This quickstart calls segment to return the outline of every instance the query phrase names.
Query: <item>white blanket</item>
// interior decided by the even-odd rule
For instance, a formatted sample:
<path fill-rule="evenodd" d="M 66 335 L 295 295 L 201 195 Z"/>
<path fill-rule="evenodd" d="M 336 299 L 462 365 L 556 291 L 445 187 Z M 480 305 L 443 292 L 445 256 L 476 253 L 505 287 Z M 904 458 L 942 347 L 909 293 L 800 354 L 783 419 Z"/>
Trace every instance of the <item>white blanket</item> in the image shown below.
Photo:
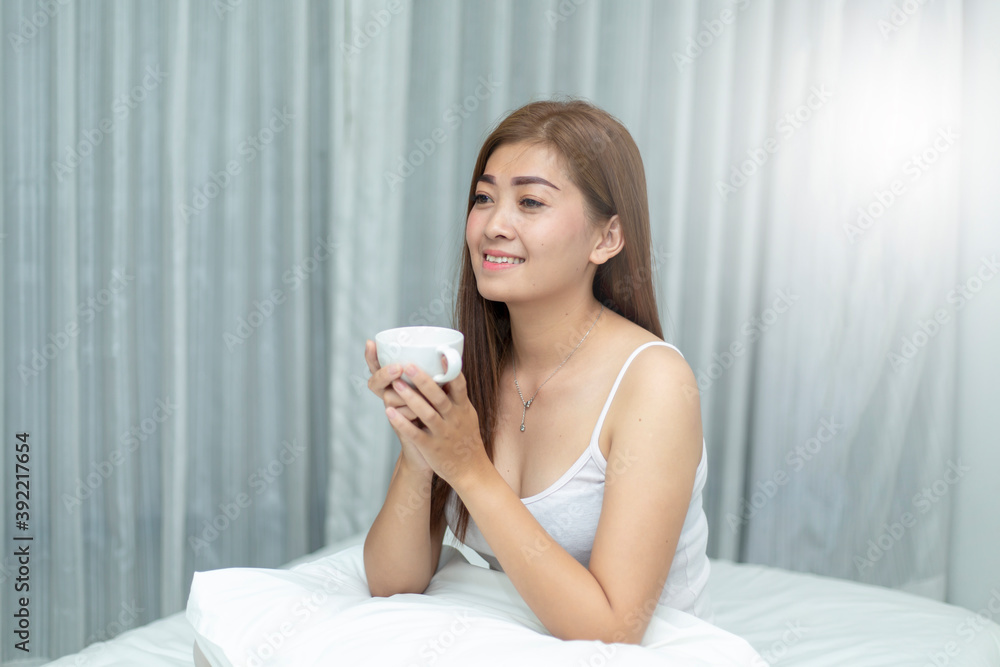
<path fill-rule="evenodd" d="M 563 665 L 598 667 L 603 665 L 742 666 L 767 664 L 745 640 L 679 610 L 658 606 L 640 646 L 596 641 L 562 641 L 551 636 L 519 595 L 506 574 L 470 564 L 456 548 L 444 546 L 439 568 L 424 595 L 402 594 L 386 598 L 371 598 L 363 565 L 363 545 L 357 545 L 289 570 L 238 568 L 196 573 L 186 612 L 200 647 L 215 667 L 276 665 L 365 664 L 407 667 L 421 665 L 450 666 L 489 665 L 525 667 L 533 665 Z"/>

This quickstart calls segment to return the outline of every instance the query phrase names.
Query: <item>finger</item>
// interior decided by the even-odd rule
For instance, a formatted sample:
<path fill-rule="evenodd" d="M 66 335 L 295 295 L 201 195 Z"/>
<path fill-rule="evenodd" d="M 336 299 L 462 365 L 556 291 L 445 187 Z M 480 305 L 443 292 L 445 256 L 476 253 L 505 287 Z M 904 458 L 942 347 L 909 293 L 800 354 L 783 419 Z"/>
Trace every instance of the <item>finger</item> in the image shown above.
<path fill-rule="evenodd" d="M 386 415 L 397 434 L 401 439 L 409 440 L 419 447 L 426 441 L 426 434 L 394 408 L 390 407 L 386 409 Z"/>
<path fill-rule="evenodd" d="M 370 371 L 373 375 L 381 367 L 377 358 L 377 351 L 374 342 L 370 340 L 366 340 L 365 347 L 365 358 Z"/>
<path fill-rule="evenodd" d="M 388 387 L 383 394 L 383 398 L 385 407 L 390 407 L 394 408 L 401 413 L 405 417 L 411 421 L 417 418 L 415 413 L 407 406 L 406 402 L 394 388 Z"/>
<path fill-rule="evenodd" d="M 419 427 L 423 425 L 423 423 L 409 407 L 403 406 L 404 407 L 393 408 L 395 409 L 408 420 L 414 423 Z"/>
<path fill-rule="evenodd" d="M 392 381 L 402 375 L 402 370 L 400 364 L 393 364 L 377 370 L 369 377 L 368 385 L 371 390 L 380 397 Z"/>
<path fill-rule="evenodd" d="M 375 376 L 382 368 L 377 357 L 377 347 L 374 341 L 366 340 L 365 352 L 365 356 L 370 372 Z M 402 370 L 399 364 L 387 366 L 386 369 L 392 378 L 402 374 Z"/>
<path fill-rule="evenodd" d="M 410 408 L 406 406 L 406 402 L 390 384 L 382 395 L 382 399 L 385 403 L 385 407 L 392 408 L 403 411 L 408 415 L 406 419 L 412 419 L 416 416 Z"/>
<path fill-rule="evenodd" d="M 409 421 L 414 424 L 419 428 L 423 427 L 423 423 L 408 407 L 404 407 L 398 408 L 393 408 L 401 415 Z"/>
<path fill-rule="evenodd" d="M 446 415 L 453 404 L 451 400 L 439 385 L 426 372 L 415 366 L 411 365 L 406 368 L 406 374 L 412 378 L 416 387 L 420 392 L 424 398 L 434 409 L 439 415 Z"/>
<path fill-rule="evenodd" d="M 391 388 L 396 391 L 416 417 L 422 420 L 425 424 L 430 422 L 430 420 L 440 417 L 434 408 L 430 405 L 419 391 L 411 387 L 401 379 L 392 382 Z"/>
<path fill-rule="evenodd" d="M 379 369 L 369 377 L 367 384 L 369 389 L 378 396 L 382 397 L 387 386 L 391 383 L 393 379 L 389 374 L 388 369 Z"/>
<path fill-rule="evenodd" d="M 450 399 L 457 405 L 461 406 L 469 403 L 466 380 L 463 372 L 459 372 L 458 376 L 446 385 Z"/>

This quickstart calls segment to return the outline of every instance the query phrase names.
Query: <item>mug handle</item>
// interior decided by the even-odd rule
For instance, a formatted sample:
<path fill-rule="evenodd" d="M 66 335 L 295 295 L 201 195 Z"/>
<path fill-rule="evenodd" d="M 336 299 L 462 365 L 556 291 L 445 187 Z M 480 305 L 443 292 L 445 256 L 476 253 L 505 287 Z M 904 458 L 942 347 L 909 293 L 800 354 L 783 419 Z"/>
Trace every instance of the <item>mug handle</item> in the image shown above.
<path fill-rule="evenodd" d="M 462 360 L 461 356 L 455 349 L 445 345 L 440 345 L 436 351 L 446 357 L 448 367 L 446 373 L 435 375 L 432 379 L 439 384 L 444 384 L 452 381 L 460 374 L 462 367 Z"/>

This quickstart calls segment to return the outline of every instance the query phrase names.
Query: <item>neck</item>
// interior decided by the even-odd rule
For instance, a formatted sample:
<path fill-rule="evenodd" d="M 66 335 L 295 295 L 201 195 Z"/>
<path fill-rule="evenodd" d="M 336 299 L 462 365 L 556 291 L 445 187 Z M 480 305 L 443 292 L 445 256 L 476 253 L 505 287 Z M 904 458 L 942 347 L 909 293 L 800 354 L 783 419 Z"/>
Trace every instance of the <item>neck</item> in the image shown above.
<path fill-rule="evenodd" d="M 507 304 L 510 313 L 513 361 L 516 365 L 519 382 L 527 381 L 532 388 L 543 381 L 572 354 L 576 357 L 588 343 L 576 347 L 584 337 L 589 342 L 600 326 L 600 320 L 604 319 L 600 303 L 589 292 L 585 296 L 571 302 L 561 301 L 558 309 L 547 303 Z"/>

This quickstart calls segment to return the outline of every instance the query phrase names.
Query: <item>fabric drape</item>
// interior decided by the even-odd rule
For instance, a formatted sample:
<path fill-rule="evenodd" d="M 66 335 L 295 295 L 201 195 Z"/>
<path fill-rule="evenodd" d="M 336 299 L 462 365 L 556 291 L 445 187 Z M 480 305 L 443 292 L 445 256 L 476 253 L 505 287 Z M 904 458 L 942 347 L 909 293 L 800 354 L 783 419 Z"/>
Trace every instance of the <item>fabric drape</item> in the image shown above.
<path fill-rule="evenodd" d="M 501 115 L 531 100 L 567 94 L 588 99 L 622 119 L 643 154 L 650 200 L 654 277 L 666 340 L 680 347 L 698 378 L 710 467 L 704 499 L 711 528 L 710 555 L 848 578 L 946 598 L 957 558 L 983 542 L 974 521 L 952 519 L 953 501 L 971 488 L 991 436 L 958 397 L 995 395 L 995 373 L 980 368 L 999 327 L 997 203 L 983 192 L 996 174 L 998 49 L 987 41 L 1000 27 L 1000 13 L 989 2 L 700 1 L 216 0 L 212 2 L 13 0 L 0 4 L 0 304 L 3 553 L 0 580 L 6 592 L 17 572 L 14 536 L 31 534 L 31 658 L 53 659 L 183 608 L 194 571 L 233 566 L 271 567 L 368 528 L 383 500 L 399 446 L 368 386 L 363 342 L 381 329 L 408 324 L 451 325 L 469 176 L 481 142 Z M 14 437 L 30 434 L 30 519 L 24 532 L 14 523 Z M 1 661 L 26 657 L 12 646 L 14 599 L 0 595 Z"/>

